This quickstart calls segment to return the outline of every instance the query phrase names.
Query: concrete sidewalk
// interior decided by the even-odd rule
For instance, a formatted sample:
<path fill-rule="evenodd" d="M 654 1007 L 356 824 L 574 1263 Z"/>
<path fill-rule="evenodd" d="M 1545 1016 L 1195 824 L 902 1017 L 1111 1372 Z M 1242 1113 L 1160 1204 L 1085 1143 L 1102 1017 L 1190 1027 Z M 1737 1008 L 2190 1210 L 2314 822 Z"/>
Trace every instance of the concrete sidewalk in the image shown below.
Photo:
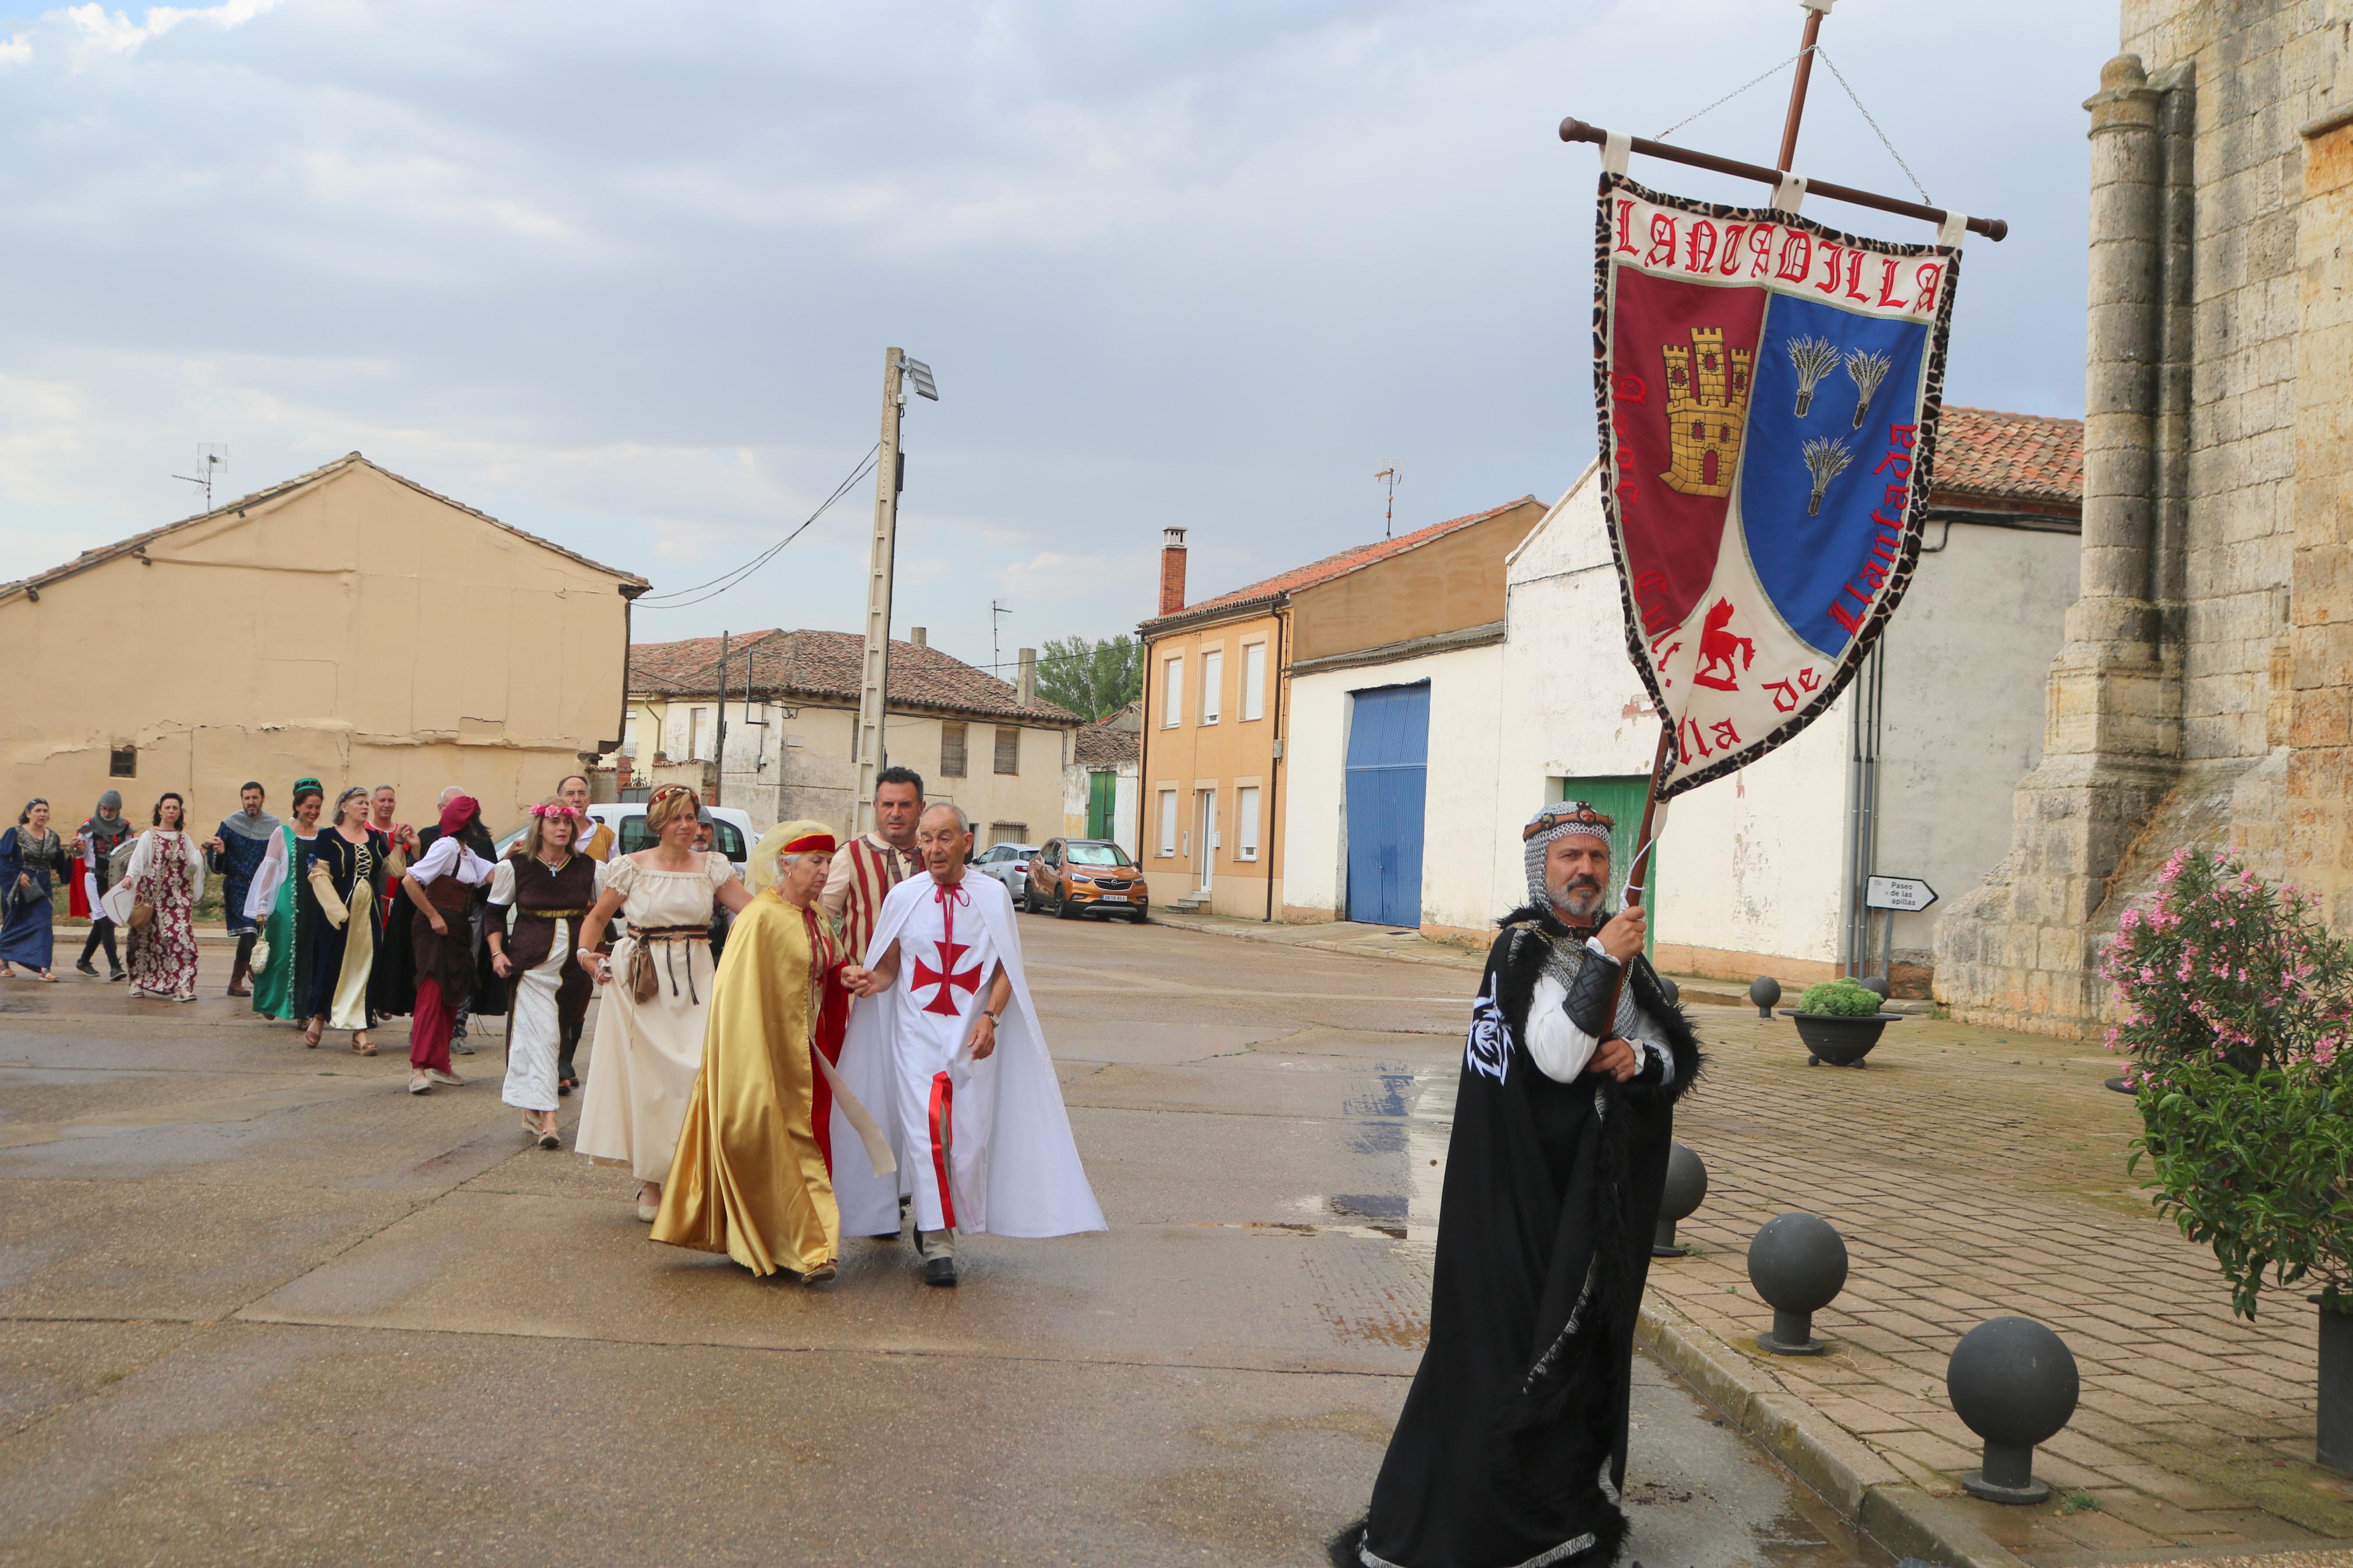
<path fill-rule="evenodd" d="M 1791 1025 L 1696 990 L 1685 994 L 1710 1057 L 1705 1077 L 1678 1114 L 1678 1133 L 1709 1165 L 1710 1194 L 1680 1233 L 1692 1255 L 1653 1265 L 1642 1342 L 1890 1549 L 1953 1564 L 2090 1564 L 2174 1556 L 2338 1547 L 2353 1542 L 2353 1481 L 2314 1465 L 2316 1322 L 2301 1291 L 2269 1294 L 2255 1322 L 2234 1320 L 2211 1257 L 2155 1215 L 2125 1165 L 2138 1123 L 2130 1100 L 2102 1087 L 2116 1063 L 2095 1047 L 1911 1016 L 1893 1025 L 1863 1070 L 1809 1068 Z M 1958 1478 L 1978 1464 L 1978 1443 L 1949 1408 L 1945 1364 L 1957 1340 L 1978 1321 L 2011 1312 L 2039 1319 L 2066 1338 L 2083 1373 L 2083 1400 L 2070 1426 L 2038 1453 L 2037 1470 L 2058 1492 L 2048 1505 L 2010 1509 L 1967 1497 Z M 1754 1345 L 1772 1317 L 1746 1278 L 1746 1243 L 1767 1218 L 1793 1210 L 1814 1212 L 1839 1227 L 1851 1255 L 1847 1289 L 1814 1322 L 1830 1352 L 1815 1360 L 1768 1356 Z M 1194 928 L 1335 951 L 1475 968 L 1476 956 L 1409 933 L 1345 925 L 1283 928 L 1179 916 Z"/>

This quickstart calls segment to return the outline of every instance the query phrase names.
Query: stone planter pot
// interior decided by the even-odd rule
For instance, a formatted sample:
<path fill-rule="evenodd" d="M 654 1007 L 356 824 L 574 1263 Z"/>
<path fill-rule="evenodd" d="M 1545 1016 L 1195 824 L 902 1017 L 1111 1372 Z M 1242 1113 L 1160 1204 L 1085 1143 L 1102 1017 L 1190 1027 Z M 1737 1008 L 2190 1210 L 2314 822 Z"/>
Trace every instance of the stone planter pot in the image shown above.
<path fill-rule="evenodd" d="M 2353 1473 L 2353 1315 L 2316 1307 L 2319 1316 L 2317 1370 L 2317 1430 L 2316 1458 L 2320 1465 L 2342 1473 Z"/>
<path fill-rule="evenodd" d="M 1885 1012 L 1856 1016 L 1810 1014 L 1794 1009 L 1781 1009 L 1782 1014 L 1794 1019 L 1800 1040 L 1810 1051 L 1809 1065 L 1826 1063 L 1835 1067 L 1859 1067 L 1876 1044 L 1888 1023 L 1900 1020 L 1905 1015 Z"/>

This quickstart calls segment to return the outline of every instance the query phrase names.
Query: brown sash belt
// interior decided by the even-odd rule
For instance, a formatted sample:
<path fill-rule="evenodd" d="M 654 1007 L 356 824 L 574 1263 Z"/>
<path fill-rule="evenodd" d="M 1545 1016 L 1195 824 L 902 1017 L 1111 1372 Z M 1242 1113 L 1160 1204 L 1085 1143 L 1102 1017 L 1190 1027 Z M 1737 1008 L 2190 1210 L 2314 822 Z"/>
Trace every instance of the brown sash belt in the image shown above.
<path fill-rule="evenodd" d="M 628 934 L 641 942 L 709 940 L 710 931 L 707 926 L 669 926 L 665 927 L 632 928 Z"/>
<path fill-rule="evenodd" d="M 562 919 L 580 919 L 587 912 L 586 908 L 545 910 L 518 907 L 518 916 L 552 921 Z"/>

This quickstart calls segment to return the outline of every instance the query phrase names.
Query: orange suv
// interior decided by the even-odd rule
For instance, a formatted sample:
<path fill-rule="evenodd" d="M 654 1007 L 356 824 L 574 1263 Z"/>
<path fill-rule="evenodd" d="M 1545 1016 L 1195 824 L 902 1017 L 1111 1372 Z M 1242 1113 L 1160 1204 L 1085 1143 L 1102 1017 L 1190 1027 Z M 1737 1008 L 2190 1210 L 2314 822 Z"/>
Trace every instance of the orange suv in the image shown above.
<path fill-rule="evenodd" d="M 1117 844 L 1107 840 L 1058 838 L 1048 842 L 1029 863 L 1024 905 L 1031 913 L 1050 910 L 1064 920 L 1087 912 L 1126 914 L 1135 923 L 1145 923 L 1148 914 L 1148 889 L 1144 873 Z"/>

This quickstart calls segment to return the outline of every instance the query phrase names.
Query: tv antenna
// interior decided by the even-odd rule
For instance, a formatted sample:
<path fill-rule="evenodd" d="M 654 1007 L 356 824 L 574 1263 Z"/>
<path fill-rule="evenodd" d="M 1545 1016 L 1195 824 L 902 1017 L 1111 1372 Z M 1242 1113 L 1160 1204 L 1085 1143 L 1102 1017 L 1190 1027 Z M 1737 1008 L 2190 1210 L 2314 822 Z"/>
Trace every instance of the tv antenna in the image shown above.
<path fill-rule="evenodd" d="M 999 601 L 992 600 L 990 607 L 992 618 L 992 657 L 991 674 L 997 674 L 1002 667 L 998 631 L 1001 617 L 1013 612 Z"/>
<path fill-rule="evenodd" d="M 204 498 L 203 510 L 209 513 L 213 509 L 213 488 L 215 476 L 226 464 L 228 449 L 225 444 L 199 443 L 196 476 L 171 476 L 176 479 L 198 486 Z"/>
<path fill-rule="evenodd" d="M 1374 478 L 1386 482 L 1387 499 L 1385 509 L 1384 539 L 1393 537 L 1394 493 L 1401 480 L 1401 471 L 1396 462 L 1392 461 L 1376 474 Z"/>

